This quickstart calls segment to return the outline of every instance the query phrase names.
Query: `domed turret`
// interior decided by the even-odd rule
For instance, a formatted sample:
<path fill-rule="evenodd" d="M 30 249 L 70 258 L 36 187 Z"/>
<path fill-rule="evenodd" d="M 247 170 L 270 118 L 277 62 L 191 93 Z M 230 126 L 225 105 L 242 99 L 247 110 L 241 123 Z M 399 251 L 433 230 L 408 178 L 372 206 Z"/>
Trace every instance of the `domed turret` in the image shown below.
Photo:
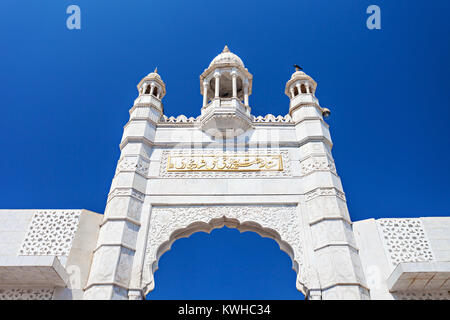
<path fill-rule="evenodd" d="M 159 99 L 160 100 L 164 97 L 166 92 L 165 89 L 165 85 L 160 76 L 157 72 L 157 68 L 155 68 L 154 72 L 153 72 L 149 74 L 141 80 L 137 86 L 140 95 L 147 94 L 149 94 Z"/>
<path fill-rule="evenodd" d="M 296 72 L 293 73 L 289 81 L 286 83 L 285 94 L 291 98 L 295 98 L 298 94 L 312 94 L 314 95 L 317 85 L 313 78 L 301 71 L 299 67 L 296 67 Z"/>
<path fill-rule="evenodd" d="M 225 46 L 222 52 L 211 61 L 208 68 L 204 71 L 200 77 L 201 94 L 203 95 L 203 102 L 201 118 L 203 131 L 215 131 L 214 135 L 218 132 L 222 134 L 226 131 L 233 132 L 235 136 L 238 132 L 244 132 L 251 127 L 251 117 L 248 97 L 251 93 L 252 83 L 252 76 L 245 67 L 243 62 L 237 55 L 233 53 Z"/>
<path fill-rule="evenodd" d="M 236 55 L 234 53 L 230 52 L 228 46 L 225 46 L 222 52 L 212 60 L 209 66 L 210 69 L 213 66 L 219 67 L 224 66 L 235 66 L 245 68 L 244 64 L 240 58 Z"/>
<path fill-rule="evenodd" d="M 324 110 L 320 107 L 319 102 L 315 95 L 317 84 L 314 79 L 301 70 L 299 66 L 295 65 L 296 71 L 292 75 L 290 79 L 286 84 L 285 93 L 290 99 L 290 104 L 289 113 L 294 121 L 298 121 L 307 116 L 306 112 L 311 116 L 310 112 L 312 112 L 321 118 Z M 329 115 L 329 109 L 324 114 Z"/>
<path fill-rule="evenodd" d="M 162 100 L 166 93 L 166 89 L 165 84 L 158 73 L 156 67 L 154 72 L 150 73 L 141 80 L 137 86 L 138 91 L 140 95 L 135 99 L 134 106 L 151 106 L 158 111 L 161 116 L 163 113 L 163 107 Z"/>
<path fill-rule="evenodd" d="M 203 108 L 207 107 L 208 103 L 216 99 L 234 99 L 239 101 L 249 108 L 248 97 L 251 93 L 252 83 L 252 76 L 245 67 L 241 59 L 235 54 L 229 51 L 228 46 L 225 46 L 222 52 L 212 60 L 208 68 L 204 71 L 200 77 L 201 94 L 203 95 Z"/>

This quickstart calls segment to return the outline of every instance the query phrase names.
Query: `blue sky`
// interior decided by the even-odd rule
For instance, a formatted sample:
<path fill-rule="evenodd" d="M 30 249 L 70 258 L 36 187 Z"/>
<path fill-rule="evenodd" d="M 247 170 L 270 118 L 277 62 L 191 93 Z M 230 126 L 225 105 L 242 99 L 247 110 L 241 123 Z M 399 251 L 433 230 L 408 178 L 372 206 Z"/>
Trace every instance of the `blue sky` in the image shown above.
<path fill-rule="evenodd" d="M 284 86 L 293 71 L 292 64 L 297 63 L 318 82 L 317 96 L 322 105 L 331 109 L 332 114 L 328 121 L 334 143 L 333 155 L 347 195 L 349 209 L 353 220 L 384 217 L 450 216 L 450 158 L 449 101 L 450 42 L 449 1 L 383 1 L 379 0 L 305 1 L 151 1 L 135 0 L 123 1 L 51 0 L 31 1 L 1 0 L 0 5 L 0 91 L 1 103 L 0 130 L 2 181 L 0 208 L 84 208 L 103 213 L 107 195 L 119 155 L 119 143 L 129 110 L 137 93 L 136 84 L 157 66 L 168 90 L 164 102 L 166 115 L 198 116 L 202 101 L 199 86 L 199 75 L 226 44 L 241 57 L 254 78 L 250 104 L 254 115 L 287 114 L 289 100 L 284 94 Z M 289 299 L 301 298 L 295 287 L 295 275 L 289 258 L 272 240 L 231 229 L 219 229 L 209 235 L 201 233 L 175 242 L 171 250 L 162 256 L 156 276 L 156 288 L 149 298 L 210 299 L 230 298 Z M 81 30 L 67 30 L 66 25 L 66 8 L 71 4 L 80 5 L 82 21 Z M 381 8 L 381 30 L 368 30 L 366 8 L 374 3 Z"/>

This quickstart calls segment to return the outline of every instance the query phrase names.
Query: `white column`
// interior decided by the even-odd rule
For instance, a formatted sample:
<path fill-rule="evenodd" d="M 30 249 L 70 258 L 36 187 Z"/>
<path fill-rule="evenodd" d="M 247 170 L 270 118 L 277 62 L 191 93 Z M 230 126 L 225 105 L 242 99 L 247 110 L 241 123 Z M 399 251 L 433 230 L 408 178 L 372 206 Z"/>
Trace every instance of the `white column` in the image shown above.
<path fill-rule="evenodd" d="M 206 107 L 208 100 L 207 93 L 208 95 L 208 83 L 207 81 L 203 81 L 203 107 Z"/>
<path fill-rule="evenodd" d="M 219 91 L 220 87 L 219 89 L 220 83 L 220 73 L 216 72 L 214 75 L 215 79 L 215 98 L 219 98 Z"/>
<path fill-rule="evenodd" d="M 291 98 L 294 98 L 295 97 L 294 92 L 294 90 L 292 86 L 291 85 L 290 90 Z"/>
<path fill-rule="evenodd" d="M 237 97 L 237 74 L 234 70 L 231 75 L 232 75 L 232 97 L 236 99 Z"/>
<path fill-rule="evenodd" d="M 303 93 L 301 91 L 301 85 L 298 81 L 295 85 L 298 91 L 298 95 L 299 94 Z"/>
<path fill-rule="evenodd" d="M 244 84 L 244 105 L 249 106 L 249 96 L 248 89 L 249 85 L 247 81 L 245 81 Z"/>
<path fill-rule="evenodd" d="M 309 95 L 310 91 L 309 83 L 306 83 L 305 85 L 306 91 Z"/>
<path fill-rule="evenodd" d="M 153 95 L 155 84 L 153 83 L 151 83 L 151 86 L 150 95 Z"/>

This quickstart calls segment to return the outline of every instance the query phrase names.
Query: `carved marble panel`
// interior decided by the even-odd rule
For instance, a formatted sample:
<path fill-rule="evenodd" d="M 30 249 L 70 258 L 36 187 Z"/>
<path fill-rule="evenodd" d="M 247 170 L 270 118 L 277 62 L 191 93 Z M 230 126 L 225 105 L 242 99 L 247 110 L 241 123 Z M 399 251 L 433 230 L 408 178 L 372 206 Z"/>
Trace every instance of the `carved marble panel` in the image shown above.
<path fill-rule="evenodd" d="M 32 288 L 34 287 L 26 288 L 20 288 L 0 287 L 0 300 L 51 300 L 54 292 L 54 288 Z"/>
<path fill-rule="evenodd" d="M 300 165 L 301 167 L 301 175 L 304 176 L 311 173 L 315 171 L 330 171 L 336 174 L 336 170 L 334 162 L 330 157 L 326 156 L 311 156 L 301 161 Z"/>
<path fill-rule="evenodd" d="M 80 212 L 80 210 L 38 210 L 33 216 L 26 235 L 19 251 L 19 255 L 45 255 L 68 256 L 71 248 L 74 236 L 78 227 Z"/>
<path fill-rule="evenodd" d="M 392 295 L 394 296 L 396 300 L 450 300 L 450 292 L 446 291 L 428 291 L 430 292 L 424 291 L 416 291 L 412 292 L 398 292 Z"/>
<path fill-rule="evenodd" d="M 183 156 L 188 157 L 212 156 L 220 154 L 220 155 L 238 158 L 245 154 L 245 152 L 219 151 L 215 149 L 204 149 L 202 150 L 188 151 L 176 150 L 164 150 L 161 156 L 160 177 L 165 178 L 247 178 L 260 177 L 264 178 L 279 177 L 290 177 L 292 176 L 291 172 L 289 154 L 287 150 L 276 151 L 268 149 L 263 151 L 248 151 L 247 154 L 256 155 L 260 154 L 265 157 L 277 157 L 276 170 L 254 170 L 255 165 L 252 170 L 246 170 L 242 168 L 238 170 L 218 170 L 214 171 L 184 170 L 186 171 L 169 170 L 167 165 L 170 158 Z"/>
<path fill-rule="evenodd" d="M 379 229 L 381 230 L 381 237 L 390 261 L 393 266 L 403 262 L 433 261 L 434 259 L 432 250 L 421 221 L 419 218 L 394 218 L 390 219 L 380 219 L 377 221 Z"/>
<path fill-rule="evenodd" d="M 148 171 L 150 162 L 142 157 L 143 156 L 125 156 L 120 159 L 116 168 L 116 175 L 118 172 L 131 171 L 136 172 L 142 174 L 140 175 L 146 176 Z"/>
<path fill-rule="evenodd" d="M 332 187 L 327 187 L 329 188 L 317 188 L 305 194 L 306 198 L 306 202 L 320 196 L 336 196 L 340 198 L 345 201 L 346 201 L 345 194 L 337 189 Z"/>
<path fill-rule="evenodd" d="M 122 196 L 125 197 L 130 196 L 140 201 L 143 201 L 145 197 L 146 196 L 142 193 L 134 189 L 130 188 L 115 188 L 109 193 L 108 198 L 108 202 L 113 198 L 118 196 Z"/>

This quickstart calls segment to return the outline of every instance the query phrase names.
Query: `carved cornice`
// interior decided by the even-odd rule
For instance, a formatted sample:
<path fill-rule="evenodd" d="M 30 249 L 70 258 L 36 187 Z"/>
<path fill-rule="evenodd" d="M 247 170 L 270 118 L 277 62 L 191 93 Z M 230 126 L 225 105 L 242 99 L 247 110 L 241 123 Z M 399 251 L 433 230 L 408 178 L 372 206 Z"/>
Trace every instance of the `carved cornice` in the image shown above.
<path fill-rule="evenodd" d="M 142 156 L 138 155 L 135 155 L 131 156 L 123 156 L 123 157 L 119 159 L 116 169 L 115 174 L 116 175 L 120 172 L 135 172 L 143 176 L 143 177 L 147 177 L 148 172 L 150 164 L 150 160 L 146 159 Z"/>
<path fill-rule="evenodd" d="M 107 203 L 113 199 L 114 197 L 123 196 L 129 196 L 134 198 L 140 201 L 144 201 L 145 196 L 146 195 L 132 188 L 123 188 L 117 187 L 110 191 L 109 195 L 108 196 Z"/>
<path fill-rule="evenodd" d="M 328 187 L 320 187 L 306 193 L 305 196 L 306 201 L 309 201 L 317 197 L 324 196 L 336 196 L 343 200 L 344 201 L 346 201 L 345 194 L 336 188 L 334 187 L 326 188 Z"/>
<path fill-rule="evenodd" d="M 267 114 L 266 116 L 252 116 L 252 122 L 258 124 L 268 124 L 266 123 L 275 124 L 273 123 L 280 124 L 293 124 L 292 117 L 288 114 L 284 116 L 278 115 L 280 116 L 275 116 L 271 114 Z M 195 124 L 200 122 L 200 116 L 196 118 L 192 117 L 187 118 L 186 116 L 182 115 L 175 117 L 174 116 L 168 117 L 165 115 L 163 115 L 160 120 L 158 124 Z"/>
<path fill-rule="evenodd" d="M 122 141 L 119 146 L 121 151 L 128 143 L 133 142 L 138 143 L 142 143 L 148 146 L 152 147 L 154 144 L 154 142 L 150 140 L 143 136 L 126 136 Z"/>
<path fill-rule="evenodd" d="M 300 162 L 301 176 L 305 176 L 318 171 L 328 171 L 336 175 L 337 175 L 336 168 L 333 159 L 327 155 L 320 156 L 311 156 Z"/>

